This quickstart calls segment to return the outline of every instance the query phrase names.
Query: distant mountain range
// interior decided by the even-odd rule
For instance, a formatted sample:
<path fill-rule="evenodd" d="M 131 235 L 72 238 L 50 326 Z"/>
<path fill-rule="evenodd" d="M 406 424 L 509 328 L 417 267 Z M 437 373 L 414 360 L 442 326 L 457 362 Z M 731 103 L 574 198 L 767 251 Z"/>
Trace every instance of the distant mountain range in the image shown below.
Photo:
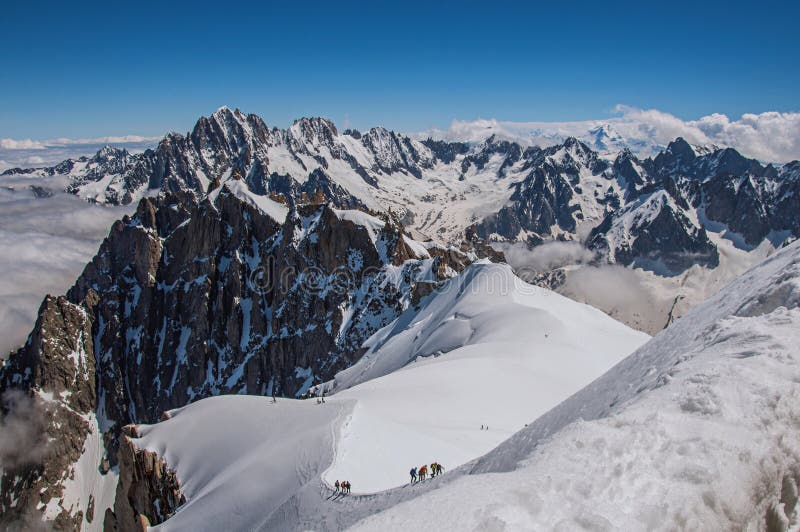
<path fill-rule="evenodd" d="M 576 122 L 506 122 L 479 119 L 474 121 L 455 121 L 448 130 L 432 129 L 413 136 L 419 140 L 430 138 L 455 142 L 480 143 L 491 137 L 518 143 L 524 146 L 532 146 L 547 147 L 562 143 L 570 137 L 576 138 L 593 150 L 605 156 L 613 156 L 626 148 L 639 157 L 653 156 L 665 148 L 667 143 L 660 143 L 650 134 L 622 133 L 612 121 L 595 120 Z M 626 126 L 625 131 L 632 129 Z"/>
<path fill-rule="evenodd" d="M 674 275 L 697 263 L 713 267 L 718 263 L 718 251 L 708 233 L 716 233 L 747 250 L 769 239 L 775 246 L 800 235 L 800 162 L 773 165 L 746 158 L 731 148 L 697 147 L 678 137 L 652 158 L 635 155 L 658 147 L 622 137 L 610 124 L 599 124 L 578 138 L 549 133 L 552 145 L 543 148 L 492 136 L 478 142 L 416 139 L 381 128 L 339 131 L 332 122 L 322 118 L 302 118 L 287 129 L 269 128 L 260 117 L 224 107 L 208 117 L 202 117 L 187 135 L 170 133 L 155 148 L 133 155 L 122 149 L 103 148 L 92 157 L 70 159 L 50 168 L 6 170 L 5 175 L 64 176 L 68 191 L 97 203 L 126 204 L 155 193 L 187 191 L 199 198 L 227 180 L 240 178 L 253 194 L 270 197 L 290 207 L 313 199 L 330 202 L 335 207 L 394 213 L 414 238 L 449 244 L 472 238 L 535 245 L 552 240 L 579 241 L 611 263 L 640 266 L 664 275 Z M 535 130 L 524 134 L 535 138 Z"/>

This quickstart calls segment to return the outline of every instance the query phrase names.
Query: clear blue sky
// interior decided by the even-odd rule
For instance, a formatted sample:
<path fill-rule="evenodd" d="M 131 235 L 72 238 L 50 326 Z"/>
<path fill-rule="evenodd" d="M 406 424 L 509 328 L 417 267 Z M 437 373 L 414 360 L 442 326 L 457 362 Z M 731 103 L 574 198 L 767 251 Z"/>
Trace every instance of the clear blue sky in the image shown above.
<path fill-rule="evenodd" d="M 736 118 L 745 112 L 800 111 L 800 47 L 797 26 L 800 2 L 673 1 L 516 3 L 491 0 L 483 2 L 362 2 L 262 2 L 252 5 L 229 2 L 179 4 L 175 2 L 24 2 L 9 0 L 3 7 L 0 54 L 0 137 L 81 137 L 130 134 L 157 135 L 169 130 L 187 131 L 198 117 L 224 104 L 262 115 L 270 125 L 285 126 L 299 116 L 320 115 L 334 119 L 341 126 L 365 127 L 380 125 L 407 131 L 447 126 L 452 119 L 565 120 L 605 117 L 617 103 L 666 111 L 687 119 L 719 111 Z"/>

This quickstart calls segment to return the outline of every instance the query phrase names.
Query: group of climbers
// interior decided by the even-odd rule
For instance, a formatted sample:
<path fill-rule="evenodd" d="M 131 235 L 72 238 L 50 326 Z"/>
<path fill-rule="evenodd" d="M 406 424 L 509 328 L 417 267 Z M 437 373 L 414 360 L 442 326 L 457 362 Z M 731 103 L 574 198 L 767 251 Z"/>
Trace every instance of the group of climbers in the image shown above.
<path fill-rule="evenodd" d="M 420 481 L 425 480 L 430 472 L 430 478 L 434 478 L 439 475 L 443 474 L 444 470 L 443 466 L 436 462 L 432 462 L 430 467 L 426 464 L 418 468 L 416 466 L 410 470 L 411 482 L 413 484 Z"/>
<path fill-rule="evenodd" d="M 350 494 L 351 488 L 351 483 L 348 481 L 342 481 L 336 480 L 335 485 L 335 490 L 334 494 Z"/>
<path fill-rule="evenodd" d="M 413 484 L 427 479 L 430 474 L 430 478 L 434 478 L 444 473 L 444 467 L 437 462 L 433 462 L 429 465 L 425 464 L 419 467 L 420 468 L 415 467 L 410 470 L 411 482 Z M 338 495 L 346 495 L 351 493 L 351 483 L 348 481 L 342 481 L 336 480 L 334 484 L 334 493 L 331 497 Z"/>

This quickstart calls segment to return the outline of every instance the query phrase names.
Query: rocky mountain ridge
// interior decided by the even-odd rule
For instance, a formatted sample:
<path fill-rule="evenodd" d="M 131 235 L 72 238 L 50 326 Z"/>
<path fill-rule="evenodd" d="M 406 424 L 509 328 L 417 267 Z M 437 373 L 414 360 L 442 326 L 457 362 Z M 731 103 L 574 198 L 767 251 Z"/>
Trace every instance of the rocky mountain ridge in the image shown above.
<path fill-rule="evenodd" d="M 679 138 L 654 157 L 641 159 L 625 148 L 614 157 L 598 152 L 573 137 L 544 149 L 494 137 L 472 144 L 427 139 L 420 141 L 379 127 L 364 133 L 352 130 L 339 131 L 330 120 L 304 117 L 286 129 L 269 128 L 259 116 L 223 108 L 208 117 L 202 117 L 187 135 L 171 133 L 156 148 L 135 156 L 108 147 L 91 158 L 66 161 L 52 168 L 6 171 L 15 175 L 61 175 L 69 178 L 68 190 L 92 202 L 126 204 L 157 192 L 189 192 L 200 198 L 214 184 L 238 176 L 251 192 L 291 205 L 314 198 L 328 201 L 340 208 L 359 208 L 394 213 L 418 239 L 453 243 L 473 234 L 489 240 L 524 243 L 533 246 L 552 240 L 575 240 L 598 252 L 606 262 L 640 266 L 671 276 L 696 262 L 713 268 L 718 262 L 718 252 L 708 233 L 718 233 L 744 248 L 756 246 L 767 239 L 777 245 L 800 234 L 795 215 L 800 201 L 800 167 L 797 161 L 777 166 L 746 158 L 731 148 L 696 147 Z M 599 128 L 592 134 L 609 146 L 616 146 L 612 130 Z"/>

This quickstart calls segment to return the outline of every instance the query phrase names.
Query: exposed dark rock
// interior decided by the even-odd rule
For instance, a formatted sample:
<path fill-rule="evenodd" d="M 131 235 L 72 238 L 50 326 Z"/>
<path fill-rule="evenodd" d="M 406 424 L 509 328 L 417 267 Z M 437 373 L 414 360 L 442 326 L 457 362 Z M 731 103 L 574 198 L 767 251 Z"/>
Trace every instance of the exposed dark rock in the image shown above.
<path fill-rule="evenodd" d="M 448 164 L 453 162 L 458 155 L 462 155 L 468 152 L 469 148 L 468 144 L 460 142 L 450 142 L 435 140 L 429 138 L 421 142 L 430 149 L 437 159 Z"/>
<path fill-rule="evenodd" d="M 653 270 L 664 275 L 670 275 L 681 272 L 695 264 L 717 267 L 719 260 L 717 249 L 709 239 L 704 229 L 694 226 L 680 207 L 671 202 L 668 195 L 662 192 L 632 209 L 623 212 L 621 216 L 633 220 L 627 224 L 622 221 L 617 222 L 615 215 L 609 212 L 604 221 L 592 231 L 588 243 L 590 248 L 604 253 L 620 264 L 632 264 Z"/>
<path fill-rule="evenodd" d="M 96 400 L 95 364 L 91 318 L 84 308 L 69 302 L 66 298 L 47 296 L 41 306 L 35 327 L 24 347 L 12 355 L 0 371 L 0 396 L 15 392 L 25 397 L 25 404 L 33 405 L 29 422 L 35 433 L 31 435 L 34 441 L 26 442 L 27 457 L 4 465 L 0 479 L 0 528 L 33 515 L 42 515 L 42 505 L 53 504 L 51 513 L 56 529 L 78 529 L 86 508 L 64 508 L 58 505 L 67 479 L 74 474 L 73 469 L 84 448 L 90 428 L 83 415 L 94 411 Z M 4 407 L 4 415 L 11 415 L 21 406 L 17 404 Z"/>
<path fill-rule="evenodd" d="M 156 453 L 136 447 L 129 434 L 123 434 L 120 439 L 119 452 L 119 480 L 113 510 L 108 509 L 104 517 L 104 532 L 142 532 L 142 526 L 154 526 L 162 523 L 174 514 L 180 506 L 187 501 L 181 492 L 176 473 Z"/>
<path fill-rule="evenodd" d="M 70 179 L 68 190 L 94 202 L 127 204 L 152 191 L 189 194 L 199 199 L 228 179 L 242 179 L 251 191 L 291 206 L 329 202 L 339 208 L 359 208 L 396 195 L 396 182 L 384 189 L 384 179 L 429 179 L 436 182 L 441 166 L 448 166 L 446 173 L 466 182 L 474 172 L 493 171 L 498 187 L 509 186 L 511 198 L 490 215 L 468 221 L 470 231 L 484 239 L 523 241 L 533 246 L 554 239 L 584 240 L 591 229 L 597 230 L 609 212 L 613 217 L 646 196 L 665 190 L 698 227 L 723 233 L 742 247 L 754 247 L 768 237 L 776 245 L 800 234 L 797 212 L 800 202 L 798 162 L 778 167 L 747 158 L 730 148 L 696 147 L 679 137 L 654 158 L 639 159 L 628 149 L 621 151 L 611 165 L 577 138 L 566 138 L 562 144 L 546 148 L 528 147 L 493 136 L 477 145 L 428 139 L 420 142 L 380 127 L 362 133 L 350 129 L 340 134 L 332 122 L 322 118 L 302 118 L 286 129 L 269 128 L 261 118 L 223 107 L 209 117 L 202 117 L 187 135 L 168 134 L 156 148 L 134 156 L 125 151 L 106 147 L 92 157 L 66 161 L 48 169 L 6 171 L 11 174 L 64 175 Z M 597 146 L 617 145 L 619 134 L 604 125 L 588 133 Z M 360 186 L 353 186 L 353 175 L 375 190 L 374 198 Z M 103 190 L 96 187 L 98 181 L 109 178 Z M 412 208 L 403 220 L 414 221 Z M 696 242 L 694 247 L 704 248 L 706 243 Z M 682 251 L 669 249 L 664 252 L 674 254 Z M 622 261 L 623 253 L 611 260 Z M 439 226 L 436 231 L 452 231 Z"/>

